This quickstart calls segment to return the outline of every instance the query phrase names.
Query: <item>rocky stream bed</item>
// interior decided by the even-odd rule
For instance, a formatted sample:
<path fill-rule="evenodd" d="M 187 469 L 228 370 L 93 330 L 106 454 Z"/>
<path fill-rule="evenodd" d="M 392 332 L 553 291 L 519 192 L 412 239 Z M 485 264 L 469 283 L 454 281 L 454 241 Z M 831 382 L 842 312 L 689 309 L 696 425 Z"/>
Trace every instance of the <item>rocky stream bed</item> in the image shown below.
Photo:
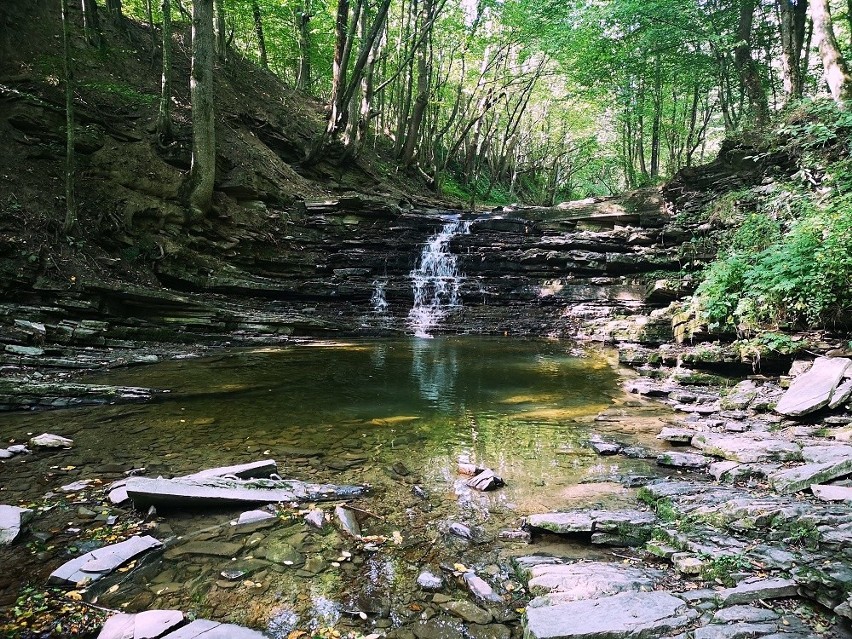
<path fill-rule="evenodd" d="M 838 357 L 795 363 L 793 381 L 757 375 L 726 387 L 688 384 L 701 377 L 647 363 L 624 383 L 626 390 L 586 422 L 584 446 L 602 462 L 579 484 L 549 495 L 542 486 L 541 503 L 556 506 L 531 512 L 500 502 L 502 487 L 490 480 L 474 488 L 477 468 L 461 463 L 441 490 L 428 481 L 429 473 L 410 457 L 376 468 L 352 446 L 273 451 L 287 456 L 286 470 L 325 486 L 308 490 L 287 483 L 287 498 L 235 500 L 230 507 L 195 506 L 190 496 L 176 511 L 174 498 L 147 499 L 144 494 L 161 493 L 167 480 L 145 484 L 152 470 L 128 468 L 127 462 L 95 466 L 69 437 L 17 435 L 3 453 L 3 490 L 3 565 L 23 567 L 28 576 L 7 569 L 2 582 L 10 636 L 85 635 L 118 610 L 100 637 L 275 637 L 373 635 L 402 639 L 616 637 L 847 637 L 852 577 L 846 550 L 852 530 L 848 476 L 852 473 L 852 420 L 848 406 L 852 361 Z M 259 443 L 220 456 L 263 457 L 258 463 L 197 473 L 177 482 L 221 485 L 282 472 Z M 380 486 L 330 487 L 329 478 L 376 478 Z M 18 490 L 42 497 L 16 506 Z M 278 479 L 249 491 L 280 490 Z M 636 349 L 624 347 L 621 359 L 636 358 Z M 645 460 L 643 467 L 621 466 L 621 461 Z"/>

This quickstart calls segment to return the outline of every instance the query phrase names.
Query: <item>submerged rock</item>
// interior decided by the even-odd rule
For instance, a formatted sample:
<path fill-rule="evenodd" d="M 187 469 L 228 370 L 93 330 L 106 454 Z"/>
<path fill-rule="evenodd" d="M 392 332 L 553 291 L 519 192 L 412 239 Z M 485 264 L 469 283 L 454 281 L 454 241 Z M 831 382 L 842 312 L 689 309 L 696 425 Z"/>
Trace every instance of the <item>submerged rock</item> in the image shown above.
<path fill-rule="evenodd" d="M 30 448 L 70 448 L 73 446 L 74 440 L 53 434 L 44 433 L 40 435 L 32 437 L 29 441 Z"/>
<path fill-rule="evenodd" d="M 478 624 L 487 624 L 491 622 L 493 618 L 492 613 L 479 607 L 474 604 L 467 601 L 458 600 L 440 604 L 440 608 L 453 615 L 461 618 L 467 622 Z"/>
<path fill-rule="evenodd" d="M 420 588 L 427 591 L 437 591 L 442 589 L 444 585 L 444 580 L 440 575 L 436 575 L 428 570 L 424 570 L 417 576 L 417 583 Z"/>

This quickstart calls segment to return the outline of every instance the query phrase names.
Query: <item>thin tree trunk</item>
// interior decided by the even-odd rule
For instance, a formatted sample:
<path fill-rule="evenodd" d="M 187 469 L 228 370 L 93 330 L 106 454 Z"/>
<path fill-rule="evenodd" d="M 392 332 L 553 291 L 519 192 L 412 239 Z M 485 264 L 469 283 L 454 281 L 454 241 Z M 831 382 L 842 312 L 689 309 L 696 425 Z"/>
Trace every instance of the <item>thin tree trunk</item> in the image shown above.
<path fill-rule="evenodd" d="M 852 99 L 852 78 L 841 53 L 834 33 L 828 0 L 812 0 L 810 4 L 814 33 L 825 73 L 825 78 L 834 101 L 843 108 L 846 100 Z"/>
<path fill-rule="evenodd" d="M 428 102 L 431 73 L 428 55 L 428 37 L 421 37 L 421 42 L 417 54 L 417 92 L 407 130 L 406 137 L 400 156 L 401 163 L 406 167 L 412 164 L 423 118 Z M 423 36 L 422 30 L 428 28 L 434 8 L 434 0 L 423 0 L 419 19 L 420 23 L 419 30 Z"/>
<path fill-rule="evenodd" d="M 650 176 L 652 180 L 656 180 L 659 176 L 660 156 L 660 146 L 662 111 L 662 104 L 663 100 L 662 91 L 662 75 L 660 59 L 656 57 L 654 67 L 654 83 L 652 100 L 654 109 L 652 124 Z"/>
<path fill-rule="evenodd" d="M 755 0 L 740 0 L 740 8 L 737 37 L 738 43 L 734 51 L 735 61 L 753 113 L 756 126 L 763 126 L 769 119 L 769 111 L 766 93 L 756 64 L 751 53 L 752 44 L 753 18 Z"/>
<path fill-rule="evenodd" d="M 121 0 L 106 0 L 106 4 L 108 12 L 110 13 L 114 21 L 119 21 L 122 16 L 122 4 Z"/>
<path fill-rule="evenodd" d="M 152 0 L 145 0 L 146 17 L 149 29 L 151 40 L 151 46 L 152 66 L 153 64 L 153 58 L 156 48 L 156 34 L 154 26 L 152 6 Z"/>
<path fill-rule="evenodd" d="M 327 135 L 333 133 L 339 117 L 340 99 L 343 89 L 343 84 L 345 76 L 345 70 L 343 66 L 347 38 L 349 11 L 349 0 L 339 0 L 335 24 L 335 48 L 333 53 L 331 103 L 331 112 L 327 127 Z"/>
<path fill-rule="evenodd" d="M 252 11 L 255 31 L 258 43 L 258 47 L 260 62 L 264 69 L 268 69 L 268 60 L 264 33 L 260 8 L 256 0 L 252 0 Z"/>
<path fill-rule="evenodd" d="M 805 33 L 805 26 L 807 11 L 807 0 L 777 0 L 779 12 L 779 22 L 782 56 L 783 85 L 786 101 L 788 102 L 802 97 L 803 83 L 801 64 L 801 56 Z"/>
<path fill-rule="evenodd" d="M 300 90 L 309 92 L 311 87 L 310 33 L 309 24 L 312 17 L 311 0 L 304 0 L 301 9 L 297 14 L 297 35 L 299 55 L 299 63 L 296 86 Z"/>
<path fill-rule="evenodd" d="M 211 210 L 215 175 L 215 124 L 213 94 L 214 43 L 213 20 L 213 0 L 193 0 L 192 39 L 191 93 L 193 132 L 192 157 L 190 176 L 190 211 L 194 219 L 201 219 Z"/>
<path fill-rule="evenodd" d="M 98 8 L 96 0 L 82 0 L 82 7 L 85 39 L 93 46 L 100 47 L 102 43 L 102 39 L 98 12 Z"/>
<path fill-rule="evenodd" d="M 217 58 L 223 63 L 227 62 L 227 37 L 225 0 L 213 0 L 214 14 L 215 49 Z"/>
<path fill-rule="evenodd" d="M 171 114 L 172 84 L 171 80 L 172 44 L 171 0 L 162 0 L 161 6 L 163 15 L 162 34 L 162 63 L 161 92 L 159 104 L 157 124 L 157 134 L 161 144 L 171 141 L 173 137 Z"/>
<path fill-rule="evenodd" d="M 77 225 L 77 215 L 75 191 L 75 162 L 74 145 L 75 141 L 74 94 L 74 88 L 73 67 L 71 55 L 71 29 L 68 0 L 61 0 L 61 14 L 62 22 L 64 69 L 66 86 L 65 91 L 66 123 L 66 158 L 65 167 L 66 189 L 66 210 L 64 222 L 64 229 L 66 233 L 71 233 Z"/>

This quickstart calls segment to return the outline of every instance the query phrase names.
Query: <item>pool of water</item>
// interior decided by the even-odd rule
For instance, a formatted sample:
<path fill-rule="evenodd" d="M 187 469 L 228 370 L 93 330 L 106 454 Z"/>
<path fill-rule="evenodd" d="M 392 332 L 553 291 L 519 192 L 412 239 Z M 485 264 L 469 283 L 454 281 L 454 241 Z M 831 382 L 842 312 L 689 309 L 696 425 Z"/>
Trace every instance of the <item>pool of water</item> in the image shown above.
<path fill-rule="evenodd" d="M 74 438 L 71 451 L 41 452 L 0 465 L 3 503 L 37 503 L 74 480 L 95 479 L 102 483 L 61 500 L 33 524 L 46 541 L 15 546 L 13 561 L 31 565 L 38 580 L 68 556 L 67 546 L 103 537 L 104 526 L 78 515 L 81 508 L 118 514 L 123 522 L 139 515 L 104 504 L 102 487 L 132 469 L 144 468 L 145 476 L 175 476 L 211 467 L 271 458 L 277 460 L 282 477 L 337 483 L 370 483 L 373 493 L 356 504 L 365 512 L 365 533 L 388 537 L 386 549 L 332 566 L 341 550 L 362 550 L 337 532 L 305 531 L 297 510 L 282 516 L 286 530 L 258 533 L 259 537 L 235 540 L 244 546 L 236 558 L 184 555 L 177 559 L 162 558 L 101 598 L 102 603 L 131 610 L 157 606 L 191 609 L 207 616 L 269 628 L 291 617 L 317 625 L 317 612 L 305 611 L 322 599 L 343 610 L 356 604 L 355 584 L 384 591 L 397 617 L 370 612 L 367 624 L 390 618 L 396 625 L 411 606 L 411 585 L 421 567 L 464 561 L 493 565 L 502 549 L 496 538 L 500 530 L 518 527 L 525 514 L 632 499 L 632 492 L 611 481 L 626 473 L 649 473 L 647 461 L 598 457 L 585 445 L 592 432 L 605 432 L 634 443 L 659 427 L 644 427 L 642 419 L 595 422 L 599 412 L 626 404 L 610 352 L 590 350 L 579 352 L 566 342 L 444 337 L 439 338 L 334 342 L 222 352 L 205 358 L 176 360 L 89 378 L 93 382 L 154 387 L 170 391 L 159 401 L 141 405 L 124 405 L 0 416 L 3 440 L 23 441 L 30 434 L 50 432 Z M 235 512 L 160 512 L 154 535 L 234 539 L 228 524 Z M 267 544 L 285 542 L 323 569 L 311 574 L 267 561 L 247 582 L 229 586 L 218 576 L 230 561 L 256 560 Z M 506 487 L 487 494 L 469 490 L 456 469 L 460 459 L 491 468 L 505 480 Z M 453 540 L 446 527 L 453 521 L 476 527 L 483 544 Z M 26 580 L 6 574 L 0 584 L 6 599 Z M 287 622 L 282 637 L 295 626 Z"/>

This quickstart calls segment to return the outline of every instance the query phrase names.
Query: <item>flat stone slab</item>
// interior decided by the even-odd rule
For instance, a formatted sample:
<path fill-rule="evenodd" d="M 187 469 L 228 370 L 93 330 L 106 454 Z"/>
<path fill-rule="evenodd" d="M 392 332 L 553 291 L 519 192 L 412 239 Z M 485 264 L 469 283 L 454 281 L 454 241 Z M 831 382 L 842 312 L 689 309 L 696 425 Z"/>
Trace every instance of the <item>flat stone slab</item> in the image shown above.
<path fill-rule="evenodd" d="M 743 582 L 734 587 L 719 591 L 716 596 L 717 600 L 722 604 L 727 606 L 739 604 L 746 604 L 761 600 L 768 600 L 798 596 L 798 587 L 794 579 L 774 578 L 772 579 L 756 579 Z"/>
<path fill-rule="evenodd" d="M 657 456 L 656 461 L 658 465 L 677 468 L 696 469 L 702 469 L 708 467 L 714 460 L 713 458 L 703 455 L 695 453 L 673 452 L 666 452 Z"/>
<path fill-rule="evenodd" d="M 162 639 L 268 639 L 266 634 L 233 624 L 225 624 L 208 620 L 199 619 L 168 634 L 163 636 Z"/>
<path fill-rule="evenodd" d="M 835 391 L 852 363 L 849 358 L 834 358 L 820 357 L 815 360 L 813 366 L 806 372 L 795 378 L 789 388 L 779 401 L 775 409 L 780 414 L 791 416 L 801 416 L 815 411 L 828 405 L 833 398 Z"/>
<path fill-rule="evenodd" d="M 631 591 L 651 591 L 662 576 L 662 572 L 642 569 L 615 563 L 603 562 L 580 562 L 567 564 L 560 563 L 538 563 L 520 569 L 532 594 L 544 595 L 535 599 L 530 605 L 535 607 L 585 599 L 589 599 Z M 520 560 L 516 565 L 524 567 L 524 562 Z"/>
<path fill-rule="evenodd" d="M 204 479 L 228 476 L 232 476 L 243 479 L 256 478 L 268 478 L 273 474 L 278 472 L 277 463 L 273 460 L 261 460 L 259 461 L 236 465 L 208 469 L 195 473 L 181 477 L 185 479 Z"/>
<path fill-rule="evenodd" d="M 578 510 L 558 513 L 532 514 L 527 519 L 527 526 L 534 529 L 538 529 L 560 534 L 628 531 L 633 533 L 637 527 L 652 527 L 656 521 L 656 515 L 649 511 L 628 510 L 620 511 L 610 511 L 596 510 L 582 511 Z"/>
<path fill-rule="evenodd" d="M 553 606 L 528 608 L 526 612 L 526 637 L 533 639 L 618 639 L 622 638 L 649 639 L 675 632 L 689 624 L 698 614 L 690 611 L 684 601 L 665 591 L 652 592 L 626 592 L 591 600 L 576 601 Z"/>
<path fill-rule="evenodd" d="M 152 549 L 163 546 L 161 542 L 150 536 L 134 536 L 127 540 L 92 551 L 67 562 L 50 574 L 48 584 L 70 587 L 76 587 L 89 584 L 109 574 L 124 564 Z"/>
<path fill-rule="evenodd" d="M 801 447 L 795 443 L 778 438 L 766 433 L 757 432 L 732 435 L 713 433 L 698 433 L 693 437 L 691 442 L 692 446 L 708 454 L 721 457 L 727 460 L 743 463 L 761 463 L 771 461 L 792 461 L 801 459 Z"/>
<path fill-rule="evenodd" d="M 128 495 L 137 507 L 156 506 L 204 506 L 234 504 L 261 504 L 300 501 L 319 501 L 351 498 L 365 494 L 369 489 L 365 486 L 340 486 L 328 484 L 311 484 L 295 480 L 275 480 L 253 479 L 246 480 L 219 478 L 199 479 L 178 478 L 173 479 L 130 477 L 125 485 Z"/>
<path fill-rule="evenodd" d="M 852 473 L 852 459 L 844 459 L 839 461 L 832 461 L 821 463 L 805 464 L 771 473 L 768 477 L 770 484 L 775 491 L 781 494 L 790 494 L 805 490 L 814 484 L 820 484 Z"/>
<path fill-rule="evenodd" d="M 8 505 L 0 505 L 0 547 L 10 545 L 17 539 L 25 525 L 33 518 L 33 511 L 29 509 Z"/>
<path fill-rule="evenodd" d="M 157 639 L 183 622 L 184 618 L 183 612 L 176 610 L 152 610 L 134 614 L 119 613 L 108 618 L 96 639 Z"/>
<path fill-rule="evenodd" d="M 663 427 L 659 434 L 655 437 L 659 440 L 675 443 L 682 443 L 686 444 L 691 442 L 692 438 L 696 435 L 696 431 L 692 429 L 677 427 Z"/>
<path fill-rule="evenodd" d="M 815 484 L 810 486 L 811 490 L 816 497 L 822 501 L 832 502 L 835 501 L 845 501 L 852 502 L 852 487 Z"/>

